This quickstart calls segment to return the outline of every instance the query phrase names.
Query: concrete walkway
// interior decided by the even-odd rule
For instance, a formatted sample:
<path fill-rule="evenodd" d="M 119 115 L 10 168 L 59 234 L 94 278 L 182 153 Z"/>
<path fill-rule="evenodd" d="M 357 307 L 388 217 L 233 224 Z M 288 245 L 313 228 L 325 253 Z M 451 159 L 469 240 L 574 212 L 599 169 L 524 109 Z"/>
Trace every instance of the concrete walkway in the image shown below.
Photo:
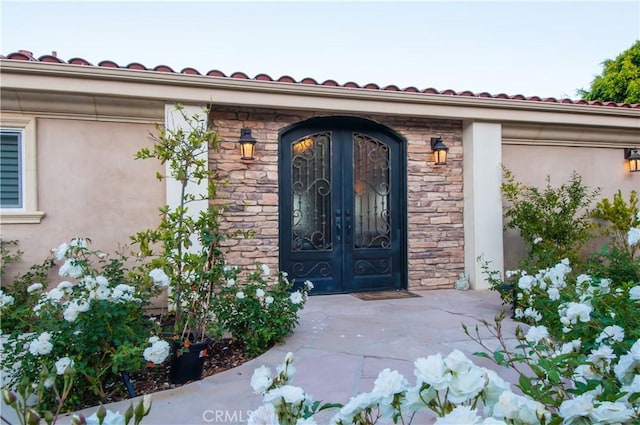
<path fill-rule="evenodd" d="M 238 367 L 182 387 L 153 394 L 153 409 L 143 423 L 156 425 L 167 424 L 233 424 L 246 422 L 247 412 L 261 405 L 261 397 L 254 394 L 249 383 L 255 368 L 265 364 L 273 369 L 283 361 L 287 352 L 293 352 L 297 371 L 293 384 L 301 387 L 316 400 L 345 403 L 356 393 L 370 391 L 379 372 L 385 368 L 396 369 L 406 377 L 410 383 L 415 383 L 413 360 L 439 352 L 445 355 L 457 348 L 466 353 L 476 364 L 497 369 L 492 363 L 471 354 L 482 349 L 464 334 L 460 325 L 464 322 L 472 331 L 481 318 L 491 322 L 496 313 L 503 308 L 496 292 L 474 291 L 437 290 L 417 292 L 422 297 L 376 301 L 364 301 L 350 295 L 311 296 L 300 315 L 300 322 L 293 335 L 285 343 Z M 108 405 L 108 409 L 123 413 L 129 404 L 129 400 Z M 503 325 L 506 335 L 512 336 L 515 325 L 508 317 Z M 433 418 L 427 415 L 414 418 L 414 424 L 431 423 Z M 322 423 L 335 414 L 335 409 L 318 418 L 318 424 Z M 515 377 L 503 368 L 499 374 L 510 381 Z M 88 409 L 82 413 L 92 414 L 96 409 Z M 59 423 L 68 423 L 69 417 L 64 417 Z"/>

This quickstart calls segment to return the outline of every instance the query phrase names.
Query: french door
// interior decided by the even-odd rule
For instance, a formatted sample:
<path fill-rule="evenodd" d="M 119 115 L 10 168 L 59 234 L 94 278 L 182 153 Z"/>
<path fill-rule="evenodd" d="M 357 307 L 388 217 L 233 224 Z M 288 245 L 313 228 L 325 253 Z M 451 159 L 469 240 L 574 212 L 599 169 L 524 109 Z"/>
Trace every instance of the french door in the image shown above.
<path fill-rule="evenodd" d="M 306 280 L 312 281 L 315 287 L 314 293 L 334 293 L 397 289 L 406 288 L 406 218 L 403 157 L 404 147 L 399 137 L 374 123 L 356 118 L 311 119 L 308 123 L 282 133 L 280 143 L 280 269 L 286 272 L 299 285 Z"/>

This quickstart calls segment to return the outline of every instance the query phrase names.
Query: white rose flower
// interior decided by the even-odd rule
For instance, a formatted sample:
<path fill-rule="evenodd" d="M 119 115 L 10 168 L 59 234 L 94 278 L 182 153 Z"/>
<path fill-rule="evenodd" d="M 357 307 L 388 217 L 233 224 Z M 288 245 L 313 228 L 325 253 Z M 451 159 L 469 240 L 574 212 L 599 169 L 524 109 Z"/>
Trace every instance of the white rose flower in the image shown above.
<path fill-rule="evenodd" d="M 577 323 L 578 320 L 582 322 L 588 322 L 590 319 L 590 314 L 593 310 L 591 306 L 583 303 L 570 302 L 566 304 L 566 310 L 564 316 L 573 324 Z"/>
<path fill-rule="evenodd" d="M 609 401 L 601 403 L 591 411 L 589 416 L 595 423 L 608 424 L 628 423 L 635 414 L 634 410 L 628 407 L 625 403 L 615 402 L 607 402 Z"/>
<path fill-rule="evenodd" d="M 300 291 L 296 291 L 292 293 L 291 293 L 289 298 L 292 304 L 298 304 L 302 303 L 303 299 L 303 297 Z"/>
<path fill-rule="evenodd" d="M 632 228 L 628 231 L 627 238 L 627 242 L 629 246 L 633 246 L 637 244 L 640 240 L 640 228 Z"/>
<path fill-rule="evenodd" d="M 67 259 L 64 263 L 59 270 L 59 275 L 63 277 L 70 276 L 68 277 L 78 278 L 83 275 L 83 270 L 81 266 L 77 262 L 76 260 L 72 259 Z"/>
<path fill-rule="evenodd" d="M 476 396 L 484 389 L 486 382 L 484 372 L 480 367 L 473 365 L 469 370 L 464 373 L 458 373 L 454 374 L 449 386 L 448 400 L 456 404 L 464 403 L 466 401 Z"/>
<path fill-rule="evenodd" d="M 283 403 L 294 404 L 303 402 L 306 398 L 306 396 L 302 388 L 289 385 L 284 385 L 271 390 L 264 394 L 264 402 L 273 404 L 276 407 Z"/>
<path fill-rule="evenodd" d="M 330 422 L 330 423 L 334 424 L 340 421 L 347 424 L 352 424 L 354 416 L 366 409 L 378 405 L 378 396 L 372 393 L 362 393 L 351 398 L 349 402 L 343 406 Z"/>
<path fill-rule="evenodd" d="M 536 280 L 534 276 L 528 275 L 524 275 L 519 279 L 518 283 L 518 287 L 523 290 L 528 291 L 532 288 L 533 284 Z"/>
<path fill-rule="evenodd" d="M 168 342 L 163 340 L 158 340 L 153 342 L 150 347 L 145 348 L 143 355 L 146 361 L 151 362 L 155 364 L 160 364 L 164 362 L 170 353 L 170 346 Z"/>
<path fill-rule="evenodd" d="M 583 394 L 571 398 L 565 399 L 561 404 L 559 408 L 559 414 L 563 419 L 563 423 L 569 424 L 578 419 L 587 417 L 593 408 L 593 395 L 589 394 Z"/>
<path fill-rule="evenodd" d="M 307 280 L 304 283 L 304 285 L 307 290 L 308 291 L 312 291 L 310 290 L 314 289 L 314 285 L 311 281 Z"/>
<path fill-rule="evenodd" d="M 271 369 L 263 365 L 256 369 L 255 369 L 250 382 L 251 386 L 256 394 L 264 394 L 269 388 L 273 382 L 271 375 Z"/>
<path fill-rule="evenodd" d="M 446 357 L 444 361 L 447 368 L 454 373 L 464 373 L 469 370 L 470 367 L 473 366 L 473 362 L 466 357 L 461 351 L 455 349 Z"/>
<path fill-rule="evenodd" d="M 544 326 L 533 326 L 529 328 L 529 329 L 525 337 L 526 341 L 536 344 L 540 341 L 549 337 L 548 329 Z"/>
<path fill-rule="evenodd" d="M 513 421 L 514 423 L 536 425 L 540 424 L 540 418 L 545 417 L 547 421 L 550 419 L 550 413 L 545 410 L 542 404 L 523 396 L 517 395 L 509 391 L 505 391 L 500 396 L 498 402 L 495 406 L 493 412 L 493 416 L 498 419 L 505 419 Z"/>
<path fill-rule="evenodd" d="M 78 306 L 75 300 L 73 302 L 69 303 L 63 314 L 64 319 L 69 322 L 72 323 L 76 320 L 79 314 L 79 311 Z"/>
<path fill-rule="evenodd" d="M 414 374 L 416 376 L 418 383 L 425 383 L 431 385 L 434 389 L 439 390 L 447 388 L 452 377 L 451 372 L 447 369 L 440 353 L 428 356 L 427 358 L 418 358 L 414 363 L 415 367 Z"/>
<path fill-rule="evenodd" d="M 52 350 L 53 346 L 50 340 L 51 336 L 48 332 L 44 332 L 38 336 L 38 338 L 30 342 L 29 347 L 29 351 L 33 356 L 45 355 L 49 354 Z"/>
<path fill-rule="evenodd" d="M 10 305 L 14 304 L 15 299 L 13 296 L 6 294 L 0 289 L 0 308 Z"/>
<path fill-rule="evenodd" d="M 408 383 L 404 376 L 399 373 L 398 371 L 385 368 L 379 374 L 374 383 L 374 387 L 372 393 L 379 397 L 381 404 L 389 404 L 392 402 L 395 395 L 404 391 L 408 388 Z"/>
<path fill-rule="evenodd" d="M 271 296 L 266 296 L 264 300 L 265 304 L 268 305 L 272 304 L 274 302 L 274 298 Z"/>
<path fill-rule="evenodd" d="M 107 278 L 104 276 L 100 275 L 95 277 L 95 281 L 97 285 L 104 286 L 108 286 L 109 282 Z"/>
<path fill-rule="evenodd" d="M 58 375 L 64 375 L 66 371 L 73 367 L 74 362 L 68 357 L 63 357 L 59 359 L 55 362 L 55 364 L 56 370 Z"/>
<path fill-rule="evenodd" d="M 640 300 L 640 284 L 629 289 L 629 299 L 632 300 Z"/>
<path fill-rule="evenodd" d="M 610 365 L 611 361 L 617 357 L 612 348 L 607 345 L 601 345 L 598 349 L 592 350 L 587 358 L 588 361 L 592 363 L 596 367 L 602 368 L 604 371 Z"/>
<path fill-rule="evenodd" d="M 640 370 L 636 373 L 636 370 L 640 369 L 640 362 L 634 358 L 633 354 L 627 353 L 628 354 L 621 355 L 618 362 L 614 367 L 614 373 L 616 377 L 620 382 L 624 384 L 628 384 L 632 382 L 635 376 Z"/>
<path fill-rule="evenodd" d="M 64 242 L 58 246 L 58 248 L 51 249 L 55 254 L 56 259 L 60 261 L 64 259 L 66 254 L 69 247 L 67 243 L 65 242 Z"/>
<path fill-rule="evenodd" d="M 170 279 L 169 278 L 163 270 L 159 268 L 155 268 L 149 272 L 149 277 L 151 277 L 153 281 L 154 284 L 161 287 L 168 287 L 170 283 Z"/>
<path fill-rule="evenodd" d="M 262 264 L 261 267 L 263 276 L 267 277 L 268 276 L 270 275 L 270 269 L 266 264 Z"/>
<path fill-rule="evenodd" d="M 43 288 L 43 284 L 37 282 L 32 284 L 27 288 L 27 292 L 30 293 L 30 294 L 40 290 Z"/>
<path fill-rule="evenodd" d="M 543 241 L 544 240 L 540 237 L 536 237 L 533 241 L 533 244 L 537 244 Z"/>
<path fill-rule="evenodd" d="M 264 290 L 263 290 L 259 288 L 256 291 L 256 295 L 258 298 L 262 298 L 266 295 L 265 294 Z"/>
<path fill-rule="evenodd" d="M 247 425 L 279 425 L 278 418 L 274 406 L 271 404 L 264 404 L 248 414 Z"/>
<path fill-rule="evenodd" d="M 235 279 L 231 278 L 229 278 L 226 283 L 226 287 L 233 287 L 231 286 L 235 285 Z"/>
<path fill-rule="evenodd" d="M 240 299 L 244 299 L 245 297 L 245 295 L 243 291 L 240 291 L 236 293 L 236 298 Z"/>
<path fill-rule="evenodd" d="M 559 289 L 555 287 L 549 287 L 547 291 L 548 296 L 550 300 L 555 301 L 557 301 L 560 297 Z"/>
<path fill-rule="evenodd" d="M 476 425 L 480 424 L 481 418 L 477 414 L 477 410 L 473 409 L 469 406 L 457 406 L 449 413 L 444 416 L 437 419 L 434 425 L 458 425 L 463 424 L 472 425 Z"/>
<path fill-rule="evenodd" d="M 596 343 L 600 343 L 606 339 L 609 339 L 610 342 L 620 342 L 624 340 L 625 333 L 623 328 L 617 325 L 612 325 L 604 328 L 600 335 L 596 338 Z"/>
<path fill-rule="evenodd" d="M 101 285 L 96 288 L 95 293 L 95 299 L 98 300 L 106 300 L 110 297 L 111 291 L 109 287 L 104 285 Z"/>
<path fill-rule="evenodd" d="M 148 338 L 148 342 L 151 344 L 152 344 L 160 340 L 160 338 L 156 336 L 150 336 L 152 337 Z"/>

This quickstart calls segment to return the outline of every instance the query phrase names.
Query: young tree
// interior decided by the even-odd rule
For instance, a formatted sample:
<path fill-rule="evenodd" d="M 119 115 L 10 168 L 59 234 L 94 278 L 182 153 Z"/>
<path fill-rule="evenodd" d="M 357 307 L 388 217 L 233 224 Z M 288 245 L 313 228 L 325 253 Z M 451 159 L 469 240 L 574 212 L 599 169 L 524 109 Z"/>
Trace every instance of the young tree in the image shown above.
<path fill-rule="evenodd" d="M 596 76 L 591 85 L 591 90 L 586 90 L 582 89 L 578 90 L 578 94 L 585 100 L 590 101 L 610 101 L 626 103 L 640 103 L 640 40 L 637 40 L 630 48 L 623 52 L 614 60 L 607 59 L 603 62 L 604 68 L 602 75 Z"/>

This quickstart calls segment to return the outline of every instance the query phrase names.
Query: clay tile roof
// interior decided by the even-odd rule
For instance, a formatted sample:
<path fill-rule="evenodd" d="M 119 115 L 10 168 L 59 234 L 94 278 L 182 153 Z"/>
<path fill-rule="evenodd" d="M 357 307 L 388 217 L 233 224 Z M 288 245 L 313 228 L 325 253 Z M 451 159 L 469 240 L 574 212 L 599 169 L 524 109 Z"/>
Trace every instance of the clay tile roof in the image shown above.
<path fill-rule="evenodd" d="M 94 66 L 92 64 L 84 59 L 80 58 L 73 58 L 68 61 L 69 64 L 79 65 L 92 66 Z"/>
<path fill-rule="evenodd" d="M 277 79 L 278 82 L 289 83 L 296 83 L 295 79 L 287 75 L 284 75 Z"/>
<path fill-rule="evenodd" d="M 57 63 L 65 63 L 65 62 L 54 55 L 43 55 L 38 58 L 38 61 L 42 62 Z"/>
<path fill-rule="evenodd" d="M 230 78 L 243 79 L 250 79 L 247 74 L 246 74 L 242 72 L 235 72 L 230 75 Z"/>
<path fill-rule="evenodd" d="M 159 65 L 152 69 L 155 71 L 160 72 L 175 73 L 171 67 L 164 65 Z"/>
<path fill-rule="evenodd" d="M 98 63 L 99 68 L 100 67 L 117 68 L 119 68 L 119 65 L 116 63 L 112 61 L 108 60 L 105 60 Z"/>
<path fill-rule="evenodd" d="M 135 62 L 133 62 L 126 66 L 126 68 L 130 69 L 141 70 L 147 70 L 147 68 L 143 65 L 139 63 Z"/>
<path fill-rule="evenodd" d="M 195 69 L 190 67 L 186 67 L 181 70 L 180 73 L 184 74 L 195 75 L 202 75 Z"/>
<path fill-rule="evenodd" d="M 222 72 L 218 70 L 212 70 L 207 73 L 208 76 L 219 77 L 226 77 L 226 75 Z"/>
<path fill-rule="evenodd" d="M 381 88 L 378 84 L 371 83 L 361 86 L 352 81 L 342 84 L 330 79 L 320 84 L 314 79 L 309 77 L 303 78 L 299 82 L 287 75 L 282 76 L 276 79 L 267 74 L 262 73 L 255 76 L 254 81 L 264 81 L 315 86 L 340 87 L 346 88 L 415 93 L 456 96 L 527 101 L 591 106 L 596 107 L 611 107 L 640 109 L 640 104 L 631 104 L 612 102 L 604 102 L 566 99 L 559 99 L 548 97 L 543 99 L 538 96 L 526 97 L 520 94 L 512 95 L 501 93 L 494 95 L 487 92 L 476 94 L 470 91 L 457 92 L 450 89 L 440 91 L 434 88 L 427 88 L 421 91 L 415 87 L 411 86 L 401 90 L 397 85 L 390 85 Z M 54 52 L 35 58 L 32 52 L 25 50 L 20 50 L 4 56 L 0 55 L 1 59 L 37 62 L 55 63 L 85 66 L 95 66 L 83 58 L 72 58 L 65 62 Z M 123 67 L 110 60 L 103 60 L 97 64 L 97 67 L 110 68 L 123 68 L 133 70 L 141 70 L 151 72 L 178 73 L 166 65 L 159 65 L 154 68 L 148 68 L 144 65 L 135 62 Z M 209 77 L 251 80 L 244 72 L 235 72 L 228 76 L 219 70 L 211 70 L 205 74 Z M 203 75 L 194 68 L 186 67 L 179 72 L 180 74 L 193 75 Z"/>

